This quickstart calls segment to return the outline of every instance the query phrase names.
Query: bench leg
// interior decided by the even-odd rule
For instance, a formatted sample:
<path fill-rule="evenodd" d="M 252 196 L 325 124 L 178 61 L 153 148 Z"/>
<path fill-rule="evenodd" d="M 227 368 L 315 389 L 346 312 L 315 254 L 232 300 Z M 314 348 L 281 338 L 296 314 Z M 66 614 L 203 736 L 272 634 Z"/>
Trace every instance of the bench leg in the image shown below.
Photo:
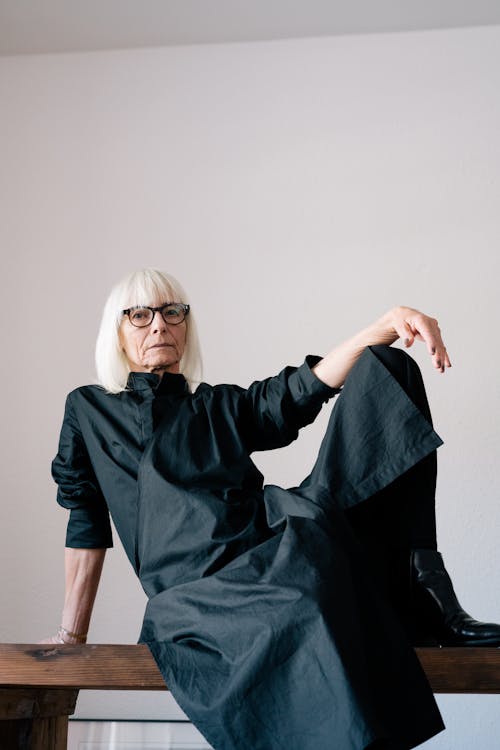
<path fill-rule="evenodd" d="M 75 709 L 78 690 L 18 688 L 1 688 L 0 693 L 0 750 L 67 750 L 68 717 Z"/>

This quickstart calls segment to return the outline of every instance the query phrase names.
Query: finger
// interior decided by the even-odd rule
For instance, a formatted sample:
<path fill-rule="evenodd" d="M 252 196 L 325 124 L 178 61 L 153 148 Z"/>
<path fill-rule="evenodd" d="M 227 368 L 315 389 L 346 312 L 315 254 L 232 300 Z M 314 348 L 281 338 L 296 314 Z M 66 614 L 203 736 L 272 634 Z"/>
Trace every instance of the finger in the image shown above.
<path fill-rule="evenodd" d="M 435 358 L 435 367 L 442 373 L 444 373 L 446 367 L 450 367 L 451 363 L 448 356 L 445 347 L 441 351 L 437 351 Z"/>
<path fill-rule="evenodd" d="M 444 345 L 442 341 L 438 327 L 433 327 L 429 329 L 428 336 L 428 347 L 429 353 L 437 358 L 442 357 L 444 349 Z"/>
<path fill-rule="evenodd" d="M 423 337 L 427 347 L 427 349 L 433 360 L 433 365 L 436 367 L 441 367 L 445 351 L 444 346 L 438 333 L 436 333 L 432 328 L 424 330 Z M 437 365 L 438 360 L 441 364 Z"/>
<path fill-rule="evenodd" d="M 445 367 L 451 367 L 451 363 L 448 356 L 446 349 L 444 349 L 443 354 L 444 355 L 440 358 L 441 364 L 441 372 L 445 372 Z"/>
<path fill-rule="evenodd" d="M 451 365 L 448 354 L 446 348 L 441 340 L 441 346 L 437 347 L 436 354 L 436 367 L 443 373 L 446 367 L 450 367 Z M 439 336 L 440 339 L 442 338 Z"/>
<path fill-rule="evenodd" d="M 437 326 L 437 321 L 424 315 L 420 314 L 420 318 L 416 318 L 411 322 L 413 323 L 414 337 L 424 342 L 426 346 L 428 353 L 433 356 L 439 351 L 439 346 L 443 344 L 440 339 L 439 330 Z"/>
<path fill-rule="evenodd" d="M 451 366 L 445 347 L 440 334 L 439 326 L 436 326 L 437 330 L 433 331 L 431 335 L 431 341 L 430 352 L 433 357 L 433 365 L 442 372 L 444 372 L 445 366 Z"/>
<path fill-rule="evenodd" d="M 434 365 L 438 370 L 442 370 L 444 368 L 444 364 L 445 350 L 443 345 L 436 344 L 435 349 L 434 361 Z"/>

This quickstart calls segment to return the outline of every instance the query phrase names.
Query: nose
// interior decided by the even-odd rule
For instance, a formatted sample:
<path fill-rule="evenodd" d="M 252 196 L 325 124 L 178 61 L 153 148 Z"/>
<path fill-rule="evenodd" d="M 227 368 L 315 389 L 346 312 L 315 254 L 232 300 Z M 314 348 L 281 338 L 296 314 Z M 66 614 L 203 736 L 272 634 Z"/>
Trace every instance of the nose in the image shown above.
<path fill-rule="evenodd" d="M 150 324 L 151 328 L 151 332 L 155 332 L 166 331 L 167 326 L 163 317 L 159 311 L 155 311 L 154 314 L 153 319 Z"/>

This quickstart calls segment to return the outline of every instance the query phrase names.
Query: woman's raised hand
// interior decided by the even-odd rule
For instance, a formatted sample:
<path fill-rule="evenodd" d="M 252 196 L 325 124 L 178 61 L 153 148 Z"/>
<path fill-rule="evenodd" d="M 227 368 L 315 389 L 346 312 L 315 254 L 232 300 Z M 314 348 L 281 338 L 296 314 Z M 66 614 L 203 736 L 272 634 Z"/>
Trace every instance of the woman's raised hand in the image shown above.
<path fill-rule="evenodd" d="M 443 341 L 437 319 L 429 316 L 413 308 L 402 306 L 396 306 L 379 318 L 374 325 L 377 338 L 376 344 L 391 344 L 400 337 L 407 348 L 413 345 L 415 338 L 426 343 L 427 350 L 431 356 L 434 367 L 443 373 L 446 367 L 452 367 Z"/>

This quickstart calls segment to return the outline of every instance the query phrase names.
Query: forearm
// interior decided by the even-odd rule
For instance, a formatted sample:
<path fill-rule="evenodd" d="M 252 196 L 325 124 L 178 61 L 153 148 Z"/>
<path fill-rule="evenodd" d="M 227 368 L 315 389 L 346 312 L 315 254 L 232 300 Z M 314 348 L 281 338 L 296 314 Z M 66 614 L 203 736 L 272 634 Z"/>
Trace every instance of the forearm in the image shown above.
<path fill-rule="evenodd" d="M 75 633 L 87 633 L 105 557 L 106 549 L 94 549 L 72 548 L 66 547 L 65 552 L 65 598 L 61 624 L 65 629 Z"/>
<path fill-rule="evenodd" d="M 350 371 L 367 346 L 384 343 L 391 345 L 399 336 L 389 323 L 390 315 L 387 313 L 379 319 L 337 346 L 315 365 L 312 370 L 318 378 L 333 388 L 340 388 L 344 383 Z"/>

